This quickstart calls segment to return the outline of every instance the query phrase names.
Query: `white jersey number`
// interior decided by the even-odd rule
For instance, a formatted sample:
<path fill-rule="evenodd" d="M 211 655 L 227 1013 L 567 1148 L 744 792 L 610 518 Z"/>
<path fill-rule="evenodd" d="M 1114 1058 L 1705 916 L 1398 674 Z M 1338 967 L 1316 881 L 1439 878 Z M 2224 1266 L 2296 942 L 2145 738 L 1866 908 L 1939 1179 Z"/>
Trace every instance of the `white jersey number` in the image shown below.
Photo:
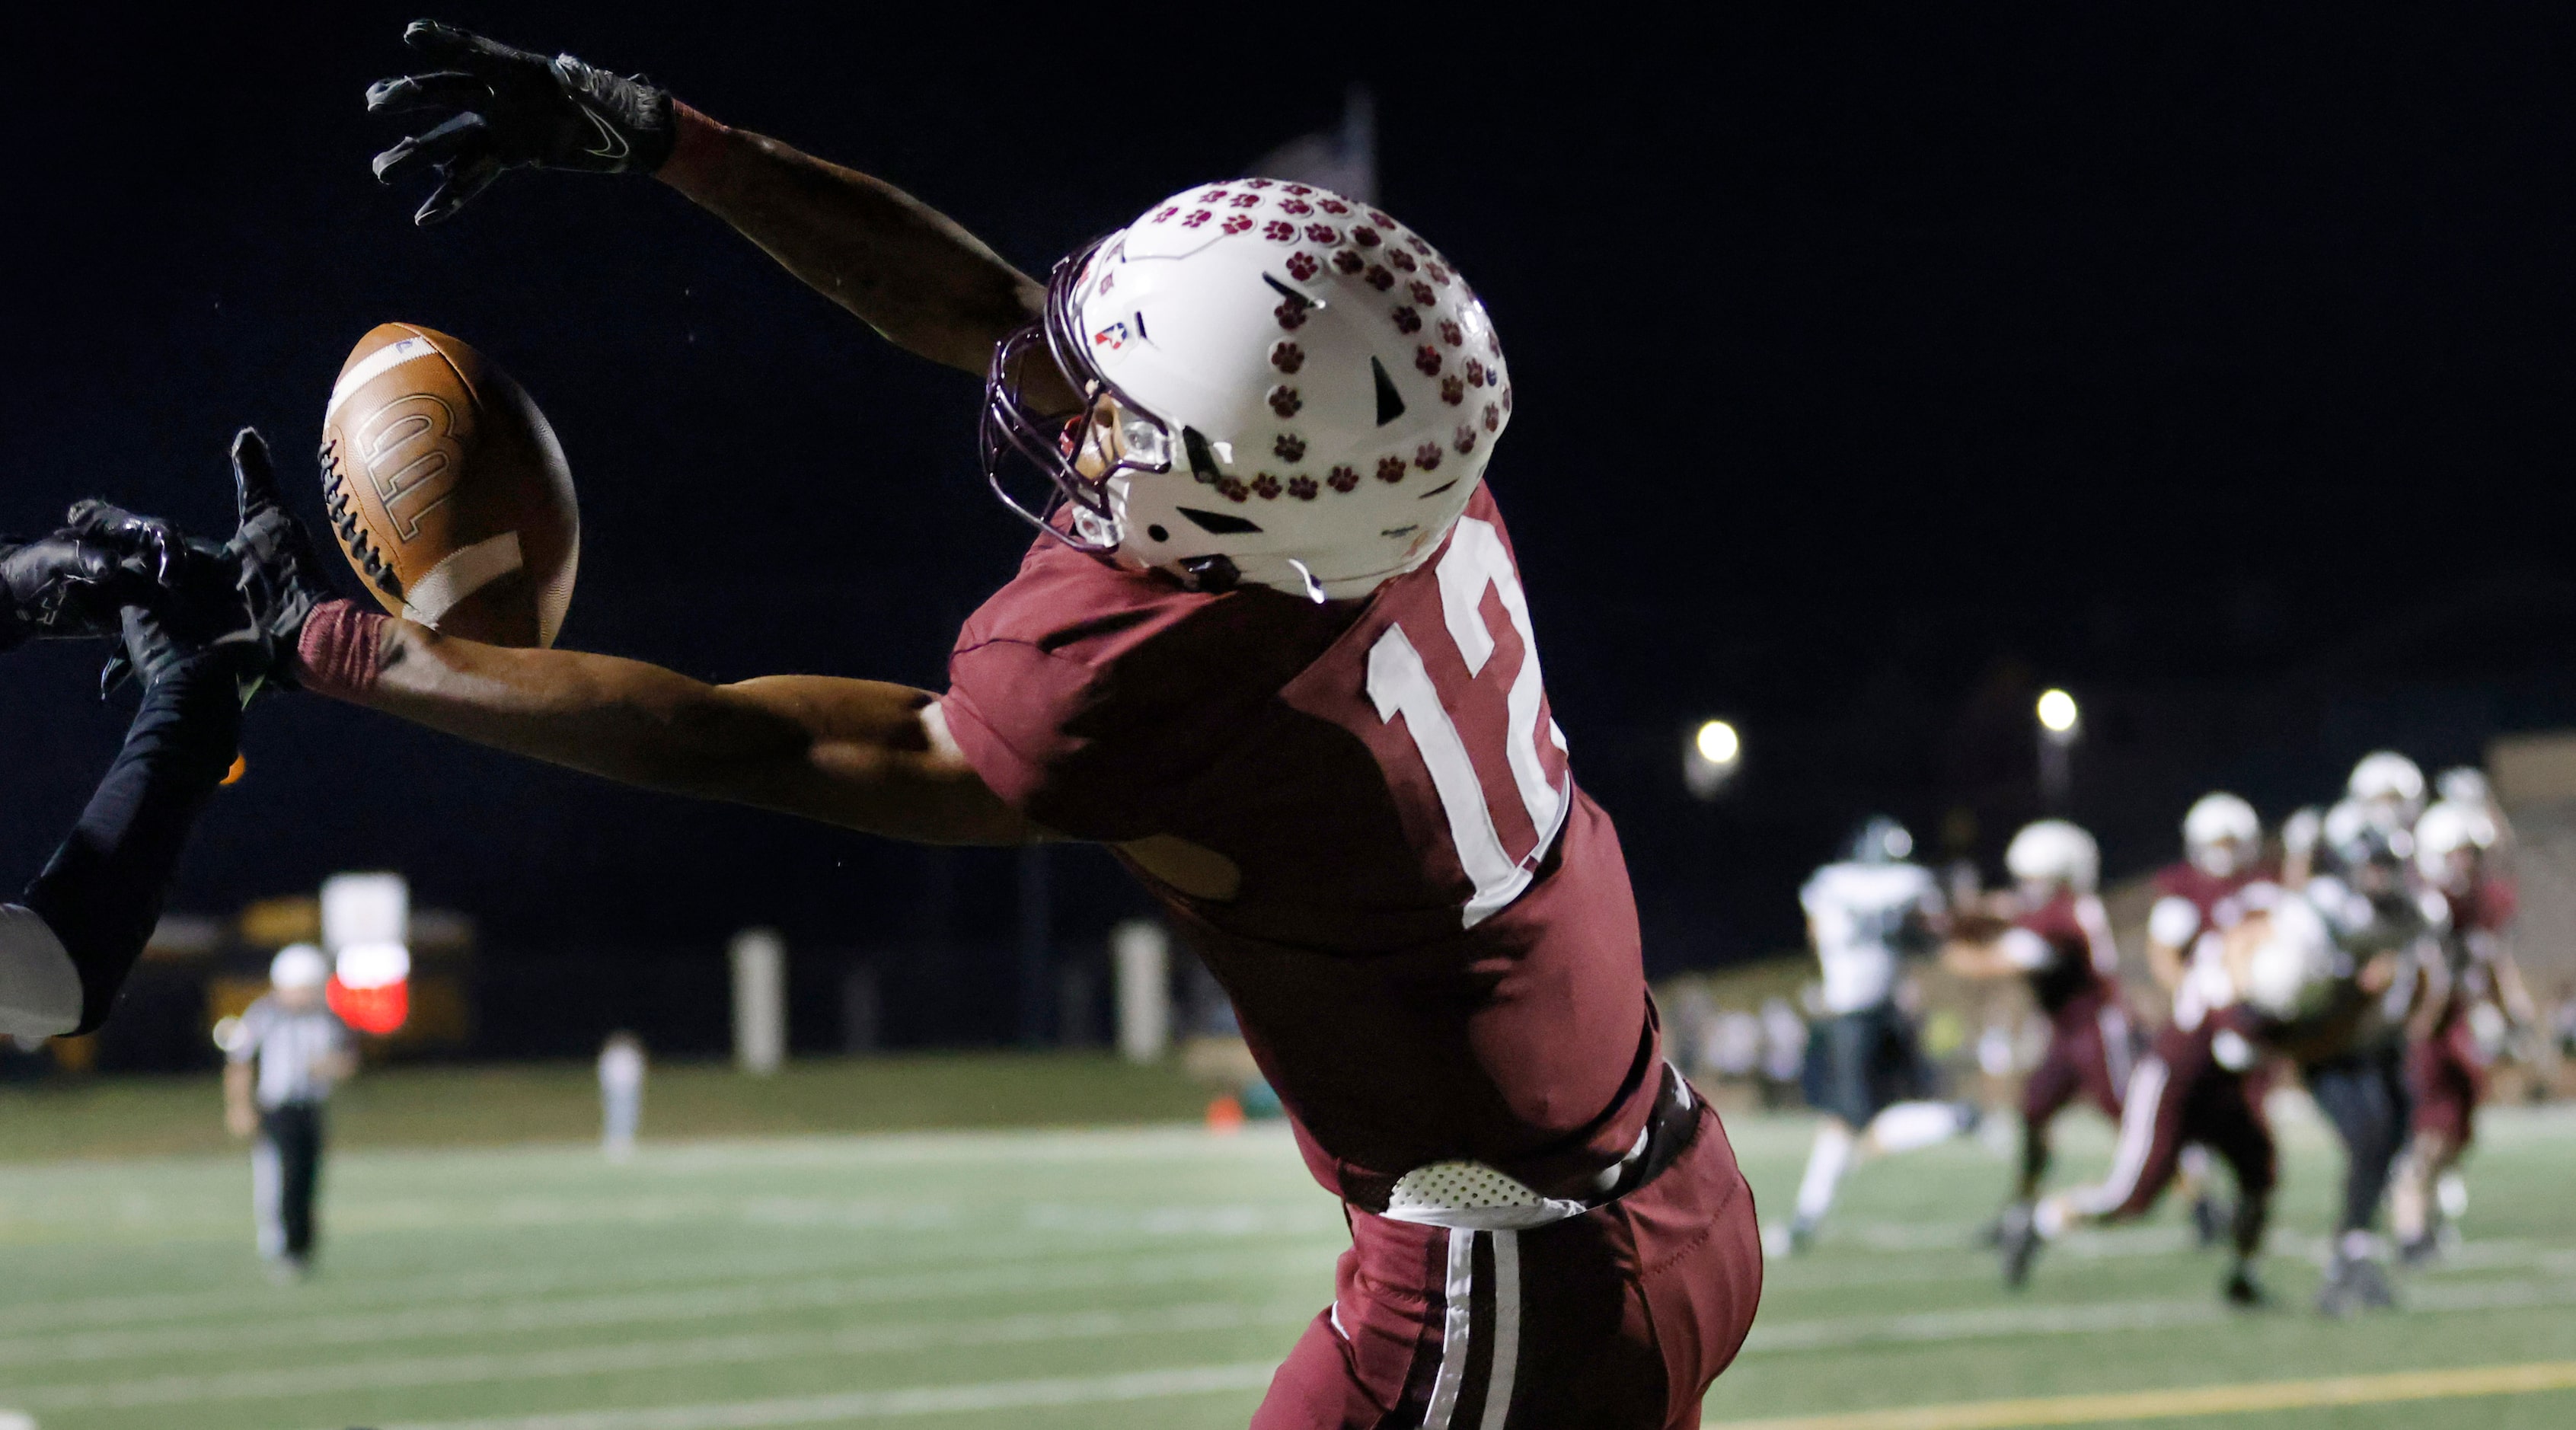
<path fill-rule="evenodd" d="M 1495 590 L 1525 653 L 1505 695 L 1508 724 L 1503 757 L 1538 838 L 1530 851 L 1514 859 L 1496 828 L 1476 766 L 1415 644 L 1400 624 L 1390 625 L 1369 651 L 1366 688 L 1382 722 L 1399 715 L 1432 777 L 1460 863 L 1475 889 L 1462 912 L 1463 926 L 1472 927 L 1510 903 L 1529 885 L 1535 867 L 1552 845 L 1570 806 L 1571 789 L 1550 783 L 1537 743 L 1543 684 L 1526 598 L 1499 535 L 1491 523 L 1462 517 L 1436 570 L 1446 631 L 1479 689 L 1491 687 L 1480 679 L 1497 647 L 1481 608 L 1486 589 Z M 1551 720 L 1546 723 L 1549 740 L 1561 754 L 1567 749 L 1562 731 Z"/>

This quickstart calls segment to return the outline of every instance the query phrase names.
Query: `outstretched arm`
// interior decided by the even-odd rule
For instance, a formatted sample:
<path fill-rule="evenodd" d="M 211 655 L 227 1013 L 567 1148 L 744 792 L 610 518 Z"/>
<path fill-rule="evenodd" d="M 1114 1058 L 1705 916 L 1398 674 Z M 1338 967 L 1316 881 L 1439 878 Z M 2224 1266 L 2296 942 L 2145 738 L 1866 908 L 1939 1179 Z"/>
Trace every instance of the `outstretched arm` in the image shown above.
<path fill-rule="evenodd" d="M 994 795 L 948 740 L 933 694 L 896 684 L 810 676 L 778 676 L 718 687 L 637 661 L 562 650 L 508 648 L 475 643 L 335 602 L 318 610 L 303 630 L 298 680 L 311 689 L 480 743 L 636 786 L 767 809 L 918 842 L 1005 844 L 1037 841 L 1048 836 Z"/>
<path fill-rule="evenodd" d="M 676 146 L 657 176 L 753 241 L 795 276 L 918 356 L 982 376 L 1000 339 L 1040 318 L 1045 285 L 1019 272 L 957 223 L 889 183 L 803 152 L 775 139 L 720 124 L 675 101 L 672 107 Z M 1067 390 L 1063 406 L 1079 406 Z"/>
<path fill-rule="evenodd" d="M 551 57 L 424 20 L 406 28 L 404 42 L 438 68 L 379 82 L 367 91 L 370 111 L 406 118 L 414 131 L 374 160 L 375 173 L 388 183 L 434 174 L 438 185 L 414 216 L 423 225 L 447 220 L 508 169 L 531 167 L 602 173 L 655 173 L 751 239 L 795 275 L 911 352 L 981 376 L 999 340 L 1040 317 L 1045 290 L 949 219 L 889 184 L 758 135 L 717 124 L 641 77 L 623 77 L 565 54 Z M 1081 407 L 1068 385 L 1030 393 L 1069 412 Z"/>

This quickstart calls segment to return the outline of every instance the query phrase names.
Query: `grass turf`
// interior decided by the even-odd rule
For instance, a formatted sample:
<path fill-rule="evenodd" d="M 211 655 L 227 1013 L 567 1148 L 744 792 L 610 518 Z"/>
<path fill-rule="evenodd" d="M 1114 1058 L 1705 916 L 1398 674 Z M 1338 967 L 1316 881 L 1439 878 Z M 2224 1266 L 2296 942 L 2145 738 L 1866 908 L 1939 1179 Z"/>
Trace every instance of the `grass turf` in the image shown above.
<path fill-rule="evenodd" d="M 1275 1126 L 1225 1138 L 1169 1127 L 665 1141 L 620 1167 L 577 1145 L 348 1151 L 328 1173 L 323 1272 L 296 1288 L 263 1285 L 249 1248 L 247 1159 L 235 1154 L 17 1162 L 0 1172 L 0 1400 L 53 1430 L 172 1426 L 317 1430 L 360 1425 L 625 1430 L 761 1425 L 1169 1427 L 1242 1425 L 1276 1358 L 1327 1298 L 1341 1220 Z M 1963 1248 L 2003 1186 L 2005 1165 L 1966 1143 L 1860 1168 L 1813 1254 L 1773 1265 L 1753 1342 L 1707 1401 L 1710 1423 L 1904 1406 L 2565 1359 L 2576 1352 L 2576 1117 L 2550 1112 L 2494 1115 L 2474 1166 L 2468 1244 L 2442 1269 L 2406 1280 L 2404 1312 L 2333 1325 L 2305 1310 L 2340 1164 L 2322 1128 L 2294 1121 L 2270 1277 L 2283 1309 L 2231 1317 L 2214 1300 L 2217 1259 L 2185 1248 L 2177 1208 L 2142 1227 L 2088 1234 L 2052 1250 L 2020 1297 L 1998 1290 L 1990 1257 Z M 2245 1427 L 2558 1426 L 2576 1422 L 2576 1391 L 2109 1423 Z M 946 1078 L 984 1091 L 939 1095 L 937 1069 L 914 1069 L 921 1106 L 984 1107 L 1010 1084 L 1045 1116 L 1079 1099 L 1080 1059 L 948 1064 Z M 1730 1127 L 1766 1209 L 1785 1206 L 1810 1130 L 1801 1119 L 1738 1117 Z M 2105 1130 L 2072 1125 L 2063 1175 L 2085 1175 L 2108 1159 Z M 344 1143 L 396 1132 L 381 1102 L 340 1109 Z M 29 1104 L 11 1103 L 6 1147 L 38 1146 Z M 649 1132 L 671 1132 L 668 1083 L 657 1083 Z M 431 1107 L 425 1128 L 465 1127 L 471 1108 Z M 520 1083 L 441 1083 L 456 1100 Z M 742 1087 L 709 1086 L 707 1107 L 743 1099 Z M 816 1070 L 817 1089 L 865 1072 Z M 815 1089 L 808 1118 L 837 1106 Z"/>

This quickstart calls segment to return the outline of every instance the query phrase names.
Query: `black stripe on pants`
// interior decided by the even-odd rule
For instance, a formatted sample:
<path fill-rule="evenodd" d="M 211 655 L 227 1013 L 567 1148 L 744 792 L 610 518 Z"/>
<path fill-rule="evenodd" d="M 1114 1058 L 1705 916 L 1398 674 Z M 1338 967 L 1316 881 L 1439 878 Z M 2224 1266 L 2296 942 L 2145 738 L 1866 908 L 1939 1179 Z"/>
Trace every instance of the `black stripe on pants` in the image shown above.
<path fill-rule="evenodd" d="M 321 1109 L 317 1103 L 291 1102 L 262 1112 L 260 1135 L 267 1153 L 275 1158 L 274 1205 L 259 1206 L 264 1243 L 269 1240 L 269 1227 L 275 1227 L 283 1255 L 300 1261 L 310 1257 L 315 1229 L 313 1209 L 324 1142 Z M 263 1201 L 269 1193 L 262 1187 Z"/>
<path fill-rule="evenodd" d="M 2302 1076 L 2310 1095 L 2344 1141 L 2348 1153 L 2340 1233 L 2368 1229 L 2373 1225 L 2394 1163 L 2402 1149 L 2412 1105 L 2403 1072 L 2402 1046 L 2393 1043 L 2302 1068 Z"/>

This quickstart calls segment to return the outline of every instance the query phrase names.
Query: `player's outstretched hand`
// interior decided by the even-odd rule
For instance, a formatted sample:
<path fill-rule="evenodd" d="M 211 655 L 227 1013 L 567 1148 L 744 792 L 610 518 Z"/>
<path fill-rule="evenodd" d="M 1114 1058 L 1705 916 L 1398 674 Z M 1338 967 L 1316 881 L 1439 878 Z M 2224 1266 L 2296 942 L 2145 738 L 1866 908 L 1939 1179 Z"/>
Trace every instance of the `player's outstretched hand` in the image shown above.
<path fill-rule="evenodd" d="M 181 555 L 177 535 L 164 524 L 138 522 L 119 537 L 100 537 L 72 527 L 28 543 L 0 536 L 0 652 L 33 638 L 114 636 L 119 630 L 118 608 L 127 602 L 153 599 L 159 585 L 174 579 Z"/>
<path fill-rule="evenodd" d="M 267 445 L 256 429 L 244 428 L 236 435 L 231 449 L 238 527 L 222 550 L 238 567 L 237 588 L 262 647 L 272 655 L 268 677 L 292 689 L 292 661 L 306 621 L 317 607 L 337 597 L 308 531 L 286 505 Z"/>
<path fill-rule="evenodd" d="M 439 69 L 379 81 L 366 91 L 369 112 L 404 116 L 412 132 L 372 161 L 375 175 L 388 184 L 431 172 L 439 182 L 413 218 L 421 226 L 443 221 L 477 196 L 505 169 L 534 166 L 600 173 L 653 172 L 667 158 L 675 141 L 669 94 L 640 77 L 622 77 L 563 54 L 550 58 L 424 19 L 407 26 L 403 40 Z"/>
<path fill-rule="evenodd" d="M 129 595 L 122 617 L 112 617 L 107 628 L 123 639 L 101 676 L 103 695 L 139 672 L 149 685 L 178 664 L 220 647 L 233 662 L 246 700 L 266 680 L 292 688 L 290 672 L 303 625 L 317 606 L 335 597 L 308 534 L 285 504 L 267 446 L 256 430 L 245 428 L 235 437 L 230 452 L 237 517 L 235 533 L 221 545 L 194 538 L 179 538 L 165 522 L 136 515 L 100 500 L 74 505 L 66 532 L 125 556 L 126 566 L 137 566 L 148 533 L 175 553 L 167 577 L 142 596 Z"/>

